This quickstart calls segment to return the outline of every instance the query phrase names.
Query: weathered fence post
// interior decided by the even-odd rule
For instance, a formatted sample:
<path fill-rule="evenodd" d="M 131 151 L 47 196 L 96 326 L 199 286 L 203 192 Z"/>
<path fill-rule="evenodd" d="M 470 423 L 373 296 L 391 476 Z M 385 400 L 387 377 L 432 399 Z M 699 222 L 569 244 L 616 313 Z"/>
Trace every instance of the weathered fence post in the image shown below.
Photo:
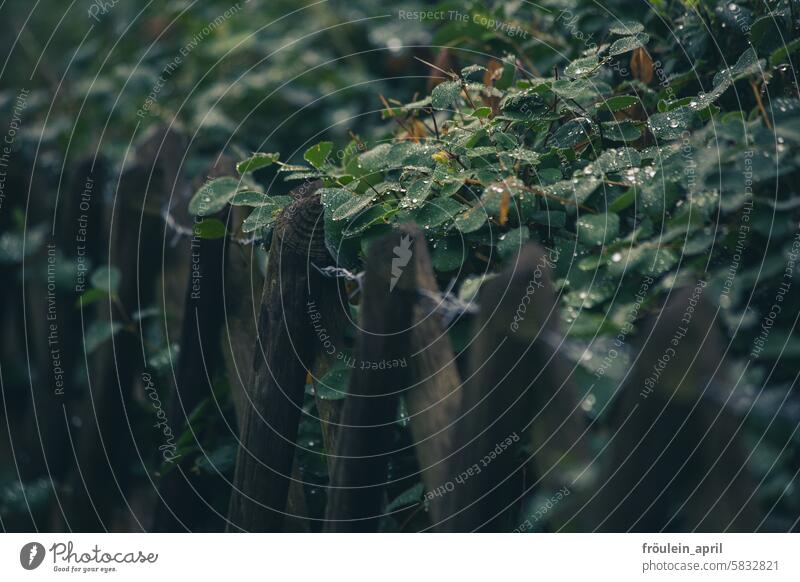
<path fill-rule="evenodd" d="M 348 393 L 342 414 L 328 496 L 328 507 L 325 526 L 327 531 L 376 531 L 382 508 L 393 427 L 397 414 L 398 396 L 409 384 L 408 369 L 396 364 L 408 356 L 410 332 L 413 322 L 413 307 L 417 299 L 415 263 L 410 261 L 411 255 L 421 249 L 409 248 L 416 229 L 404 227 L 371 244 L 367 257 L 360 316 L 360 333 L 358 343 L 358 360 L 352 373 Z"/>
<path fill-rule="evenodd" d="M 74 438 L 78 462 L 84 460 L 83 464 L 76 466 L 70 480 L 72 494 L 65 519 L 73 531 L 98 531 L 114 527 L 117 519 L 133 520 L 125 528 L 143 528 L 145 519 L 137 513 L 130 501 L 131 461 L 140 459 L 133 453 L 137 446 L 130 415 L 135 390 L 141 380 L 137 377 L 145 368 L 145 349 L 141 322 L 131 318 L 137 311 L 151 305 L 155 298 L 155 285 L 161 266 L 161 239 L 151 233 L 160 232 L 163 226 L 159 210 L 168 193 L 168 181 L 164 177 L 176 171 L 172 166 L 176 161 L 172 156 L 162 156 L 159 144 L 175 137 L 168 128 L 157 128 L 139 144 L 133 164 L 122 171 L 106 220 L 109 242 L 108 263 L 121 266 L 121 277 L 117 299 L 107 299 L 95 324 L 126 328 L 92 354 L 88 371 L 89 392 L 88 401 L 80 418 L 82 429 Z"/>
<path fill-rule="evenodd" d="M 651 317 L 641 335 L 642 344 L 633 369 L 623 387 L 614 411 L 608 473 L 595 497 L 587 505 L 586 510 L 591 512 L 599 529 L 606 531 L 753 531 L 758 522 L 755 501 L 755 486 L 748 475 L 740 426 L 726 403 L 733 391 L 726 374 L 722 338 L 715 325 L 716 313 L 706 297 L 706 282 L 701 280 L 695 287 L 674 290 L 663 308 Z"/>
<path fill-rule="evenodd" d="M 455 435 L 458 416 L 461 412 L 461 380 L 448 333 L 443 327 L 438 312 L 439 290 L 424 235 L 418 228 L 411 231 L 415 282 L 418 293 L 414 300 L 412 327 L 409 340 L 408 363 L 410 382 L 404 394 L 408 411 L 410 430 L 425 489 L 431 491 L 449 480 L 450 457 L 455 451 Z M 439 498 L 431 498 L 429 509 L 432 523 L 437 524 L 443 517 Z"/>
<path fill-rule="evenodd" d="M 253 362 L 253 348 L 256 344 L 258 330 L 257 326 L 259 306 L 264 286 L 264 278 L 258 264 L 256 245 L 241 246 L 229 240 L 229 248 L 226 256 L 222 283 L 225 300 L 224 304 L 225 318 L 221 340 L 221 349 L 224 355 L 226 371 L 230 386 L 238 427 L 243 426 L 245 412 L 248 407 L 248 393 L 252 386 Z M 232 207 L 229 223 L 230 232 L 237 232 L 247 214 L 245 207 Z"/>
<path fill-rule="evenodd" d="M 340 361 L 345 340 L 344 330 L 348 323 L 347 299 L 343 297 L 323 297 L 319 307 L 320 320 L 324 322 L 325 333 L 329 338 L 329 344 L 333 349 L 321 350 L 314 364 L 313 375 L 315 386 L 319 386 L 326 373 Z M 339 428 L 345 399 L 329 399 L 321 397 L 319 390 L 315 390 L 315 404 L 319 417 L 326 456 L 326 462 L 329 474 L 333 471 Z"/>
<path fill-rule="evenodd" d="M 309 315 L 309 305 L 325 295 L 335 295 L 338 291 L 338 281 L 322 276 L 315 268 L 329 265 L 331 260 L 324 244 L 322 209 L 318 196 L 312 195 L 322 184 L 316 182 L 303 185 L 295 196 L 301 196 L 285 210 L 274 230 L 265 282 L 254 361 L 253 387 L 245 408 L 235 475 L 229 510 L 229 530 L 264 531 L 281 531 L 290 483 L 298 425 L 301 415 L 307 373 L 319 351 L 319 342 Z"/>
<path fill-rule="evenodd" d="M 188 246 L 188 254 L 181 259 L 191 265 L 185 283 L 180 349 L 176 368 L 173 372 L 174 386 L 168 402 L 167 413 L 169 424 L 177 439 L 184 430 L 190 430 L 196 438 L 195 428 L 191 426 L 190 415 L 212 393 L 214 376 L 221 364 L 220 339 L 224 315 L 223 266 L 226 259 L 226 238 L 204 239 L 195 234 Z M 222 519 L 205 498 L 216 488 L 226 487 L 225 481 L 216 475 L 202 479 L 193 477 L 189 471 L 191 464 L 185 459 L 170 459 L 176 466 L 163 477 L 159 485 L 159 496 L 154 523 L 155 531 L 210 530 L 221 529 Z M 231 175 L 235 170 L 235 160 L 222 156 L 207 172 L 209 178 Z M 225 219 L 223 210 L 212 218 Z"/>
<path fill-rule="evenodd" d="M 480 313 L 470 354 L 470 374 L 462 393 L 462 415 L 457 424 L 457 451 L 449 465 L 450 479 L 433 492 L 442 498 L 446 518 L 437 526 L 440 531 L 505 531 L 515 526 L 511 519 L 525 491 L 523 476 L 525 462 L 518 459 L 519 443 L 528 432 L 545 434 L 539 453 L 534 456 L 537 473 L 554 472 L 557 465 L 582 454 L 582 420 L 578 406 L 580 401 L 558 356 L 558 311 L 549 276 L 551 259 L 540 247 L 531 244 L 523 247 L 514 264 L 496 278 L 485 283 L 480 294 Z"/>

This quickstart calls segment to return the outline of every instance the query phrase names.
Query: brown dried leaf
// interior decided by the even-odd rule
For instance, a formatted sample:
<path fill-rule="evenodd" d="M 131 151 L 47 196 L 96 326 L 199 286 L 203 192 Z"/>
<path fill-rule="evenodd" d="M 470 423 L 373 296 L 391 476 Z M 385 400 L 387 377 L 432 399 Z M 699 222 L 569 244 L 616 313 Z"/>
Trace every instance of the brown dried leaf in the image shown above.
<path fill-rule="evenodd" d="M 499 209 L 499 215 L 498 219 L 500 225 L 505 225 L 508 219 L 508 216 L 510 204 L 510 194 L 508 190 L 505 190 L 502 195 L 502 197 Z"/>
<path fill-rule="evenodd" d="M 643 47 L 639 47 L 633 51 L 630 63 L 632 73 L 636 79 L 646 84 L 650 84 L 654 78 L 653 62 L 648 52 Z"/>
<path fill-rule="evenodd" d="M 495 81 L 502 77 L 503 69 L 503 65 L 500 61 L 492 60 L 487 65 L 487 70 L 484 74 L 483 79 L 483 84 L 487 87 L 492 87 Z"/>

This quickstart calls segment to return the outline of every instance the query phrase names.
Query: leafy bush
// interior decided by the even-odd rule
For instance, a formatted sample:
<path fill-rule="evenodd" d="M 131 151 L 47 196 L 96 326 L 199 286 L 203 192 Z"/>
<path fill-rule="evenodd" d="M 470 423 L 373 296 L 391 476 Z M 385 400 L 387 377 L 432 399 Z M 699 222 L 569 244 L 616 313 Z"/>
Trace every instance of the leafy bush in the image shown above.
<path fill-rule="evenodd" d="M 762 392 L 785 395 L 800 360 L 800 341 L 794 332 L 800 301 L 786 290 L 796 283 L 800 197 L 797 192 L 800 103 L 790 61 L 798 47 L 791 3 L 655 2 L 640 21 L 616 19 L 588 2 L 546 4 L 551 11 L 498 6 L 488 16 L 511 25 L 531 17 L 540 35 L 521 44 L 477 24 L 487 9 L 475 2 L 467 22 L 446 22 L 434 38 L 463 38 L 455 52 L 465 66 L 458 71 L 426 62 L 438 83 L 428 96 L 410 103 L 387 100 L 381 116 L 394 130 L 367 145 L 358 136 L 340 148 L 327 140 L 308 148 L 300 164 L 262 155 L 242 164 L 245 177 L 222 195 L 222 199 L 256 208 L 243 227 L 268 241 L 272 222 L 289 198 L 261 190 L 247 176 L 248 163 L 277 162 L 286 182 L 322 179 L 326 243 L 339 266 L 359 271 L 370 242 L 400 224 L 414 222 L 425 229 L 442 287 L 453 284 L 464 299 L 472 299 L 480 283 L 514 258 L 522 243 L 534 240 L 552 249 L 562 318 L 580 382 L 594 387 L 583 408 L 592 416 L 606 406 L 628 366 L 626 342 L 640 317 L 678 286 L 705 285 L 705 295 L 719 306 L 720 321 L 731 339 L 741 410 L 753 410 L 748 426 L 758 426 L 775 412 Z M 465 47 L 491 47 L 503 57 L 478 58 Z M 613 2 L 609 14 L 630 14 L 626 3 Z M 450 328 L 457 346 L 463 342 L 464 327 Z M 786 316 L 774 318 L 775 306 Z"/>
<path fill-rule="evenodd" d="M 795 155 L 798 100 L 781 73 L 796 42 L 779 49 L 748 47 L 724 70 L 679 70 L 675 59 L 660 58 L 674 51 L 678 41 L 660 36 L 636 21 L 610 25 L 608 41 L 575 51 L 576 58 L 547 77 L 533 76 L 515 56 L 464 67 L 459 74 L 436 68 L 441 81 L 427 98 L 404 105 L 391 104 L 382 116 L 397 123 L 397 132 L 365 150 L 364 142 L 354 141 L 334 155 L 335 144 L 323 141 L 304 152 L 307 165 L 281 164 L 286 181 L 322 178 L 327 246 L 341 267 L 358 268 L 370 242 L 393 226 L 412 221 L 424 228 L 432 242 L 434 266 L 444 278 L 461 280 L 496 270 L 497 265 L 512 258 L 523 241 L 536 240 L 558 251 L 557 272 L 565 322 L 576 339 L 615 335 L 625 321 L 642 277 L 657 277 L 660 292 L 704 278 L 720 297 L 725 320 L 733 329 L 742 324 L 741 317 L 756 277 L 767 298 L 775 291 L 796 238 Z M 288 197 L 267 194 L 250 184 L 222 178 L 205 188 L 220 191 L 217 200 L 257 207 L 244 226 L 245 231 L 268 229 Z M 262 153 L 239 166 L 243 172 L 277 159 Z M 762 358 L 776 358 L 781 348 L 777 333 L 762 353 Z M 761 93 L 781 91 L 766 110 Z M 568 14 L 554 19 L 575 26 Z M 800 348 L 793 340 L 786 347 L 795 354 Z M 762 256 L 768 242 L 772 253 Z"/>
<path fill-rule="evenodd" d="M 471 301 L 484 281 L 513 260 L 522 243 L 534 240 L 552 250 L 561 316 L 577 381 L 590 392 L 581 406 L 602 431 L 606 410 L 630 361 L 630 344 L 641 317 L 655 311 L 671 289 L 704 281 L 726 335 L 737 397 L 727 403 L 740 413 L 754 452 L 750 464 L 763 482 L 758 494 L 777 520 L 800 513 L 800 501 L 791 493 L 800 458 L 795 381 L 800 362 L 798 268 L 800 100 L 794 63 L 800 47 L 798 1 L 626 0 L 457 1 L 438 4 L 360 0 L 239 2 L 169 0 L 146 7 L 120 2 L 97 18 L 64 18 L 63 11 L 14 2 L 5 7 L 6 22 L 26 25 L 24 32 L 0 39 L 9 56 L 0 97 L 18 128 L 0 202 L 0 266 L 6 276 L 8 337 L 28 337 L 26 309 L 42 305 L 47 263 L 47 239 L 65 208 L 67 181 L 85 156 L 105 159 L 111 179 L 129 166 L 132 144 L 151 128 L 166 123 L 191 131 L 177 184 L 199 179 L 220 152 L 242 156 L 239 173 L 203 185 L 188 208 L 194 215 L 209 215 L 198 227 L 199 236 L 251 241 L 268 248 L 274 223 L 296 184 L 321 179 L 328 247 L 340 266 L 358 273 L 371 241 L 409 220 L 425 228 L 441 287 Z M 91 288 L 81 297 L 72 293 L 77 261 L 71 248 L 58 248 L 58 285 L 63 318 L 79 313 L 87 319 L 74 355 L 80 361 L 118 334 L 144 338 L 153 371 L 169 381 L 178 354 L 165 331 L 165 301 L 123 314 L 124 326 L 105 321 L 98 308 L 117 298 L 117 282 L 133 266 L 84 263 Z M 186 416 L 202 430 L 175 427 L 194 473 L 232 472 L 236 440 L 212 395 Z M 0 487 L 0 505 L 7 528 L 33 511 L 46 516 L 60 482 L 33 461 L 23 485 L 14 466 L 0 466 L 0 478 L 16 484 Z M 22 347 L 7 341 L 2 353 L 9 417 L 38 418 L 29 391 L 50 389 L 32 372 Z M 298 440 L 309 444 L 298 453 L 313 517 L 322 517 L 327 473 L 320 426 L 312 414 L 302 420 Z M 346 391 L 349 370 L 336 367 L 315 384 L 318 397 L 340 400 Z M 419 500 L 422 489 L 413 479 L 398 479 L 388 507 L 401 509 Z M 231 233 L 211 213 L 234 205 L 253 208 L 240 232 Z M 71 370 L 69 395 L 89 395 L 88 365 Z M 138 434 L 151 434 L 149 402 L 130 413 Z M 415 473 L 414 456 L 400 453 L 391 460 L 395 476 Z M 233 406 L 224 373 L 210 380 L 225 409 Z M 466 345 L 468 325 L 459 317 L 449 329 L 455 347 Z M 162 469 L 155 446 L 146 446 L 148 473 Z M 398 410 L 397 438 L 407 440 L 407 412 Z M 94 198 L 111 200 L 117 180 L 113 178 Z M 83 13 L 97 2 L 83 0 L 73 8 Z M 420 9 L 440 14 L 434 19 L 417 18 Z M 404 528 L 387 517 L 386 529 Z M 173 238 L 166 224 L 158 238 Z M 183 190 L 170 202 L 184 205 Z M 138 224 L 141 208 L 127 218 Z M 14 111 L 22 94 L 25 111 Z"/>

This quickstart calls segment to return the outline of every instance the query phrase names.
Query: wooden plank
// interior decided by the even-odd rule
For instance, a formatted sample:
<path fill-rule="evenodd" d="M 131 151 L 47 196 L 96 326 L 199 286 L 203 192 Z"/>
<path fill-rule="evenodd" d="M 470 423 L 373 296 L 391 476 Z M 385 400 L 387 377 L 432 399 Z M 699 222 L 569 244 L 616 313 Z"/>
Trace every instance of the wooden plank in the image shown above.
<path fill-rule="evenodd" d="M 258 264 L 258 254 L 256 245 L 243 246 L 230 241 L 225 263 L 223 282 L 225 321 L 224 330 L 221 340 L 221 349 L 224 355 L 226 370 L 236 414 L 237 426 L 242 427 L 249 399 L 248 391 L 252 389 L 253 359 L 253 346 L 256 345 L 258 314 L 264 286 L 264 278 Z M 251 210 L 244 207 L 233 207 L 229 224 L 233 232 L 239 232 L 241 224 Z"/>
<path fill-rule="evenodd" d="M 219 346 L 225 312 L 219 307 L 224 304 L 223 285 L 224 278 L 223 269 L 227 250 L 226 238 L 203 239 L 195 235 L 190 239 L 189 252 L 182 259 L 191 266 L 184 281 L 184 307 L 177 365 L 173 371 L 174 385 L 168 401 L 167 416 L 176 439 L 187 429 L 197 436 L 198 427 L 191 427 L 190 415 L 207 398 L 213 394 L 213 380 L 223 361 Z M 209 504 L 214 492 L 227 486 L 224 477 L 218 474 L 195 476 L 190 470 L 195 457 L 169 461 L 177 464 L 159 482 L 159 496 L 153 527 L 154 531 L 217 531 L 223 528 L 223 517 Z M 234 175 L 236 162 L 231 158 L 223 156 L 206 172 L 207 178 Z M 210 218 L 225 220 L 225 210 Z M 203 442 L 197 442 L 198 446 L 203 447 Z"/>
<path fill-rule="evenodd" d="M 582 418 L 578 411 L 579 398 L 557 353 L 559 339 L 558 314 L 549 276 L 550 261 L 545 250 L 531 243 L 523 248 L 514 263 L 502 274 L 484 284 L 480 294 L 481 313 L 476 324 L 470 358 L 470 374 L 462 393 L 463 415 L 457 426 L 457 442 L 460 447 L 451 464 L 449 481 L 438 488 L 438 496 L 442 496 L 445 519 L 438 526 L 439 531 L 506 531 L 514 528 L 521 498 L 531 489 L 525 485 L 525 461 L 517 457 L 519 446 L 528 433 L 544 433 L 547 441 L 540 446 L 536 467 L 539 473 L 568 474 L 556 467 L 567 457 L 565 449 L 582 450 Z"/>
<path fill-rule="evenodd" d="M 407 369 L 394 364 L 408 357 L 414 305 L 417 297 L 415 267 L 410 255 L 409 242 L 413 240 L 414 230 L 404 227 L 373 243 L 367 256 L 360 316 L 360 333 L 358 343 L 358 360 L 352 373 L 349 389 L 342 415 L 333 470 L 331 474 L 325 527 L 327 531 L 376 531 L 383 506 L 388 457 L 391 452 L 393 425 L 396 419 L 399 394 L 409 385 Z"/>
<path fill-rule="evenodd" d="M 123 170 L 104 224 L 108 229 L 109 246 L 102 261 L 119 267 L 121 274 L 117 301 L 103 303 L 95 323 L 122 325 L 125 329 L 88 356 L 89 401 L 81 412 L 76 414 L 81 426 L 72 437 L 78 463 L 69 479 L 71 498 L 67 501 L 68 513 L 62 526 L 78 531 L 98 531 L 106 529 L 144 529 L 149 516 L 136 510 L 131 502 L 131 485 L 135 463 L 148 453 L 141 451 L 130 415 L 135 395 L 142 385 L 142 373 L 146 371 L 142 323 L 133 319 L 133 314 L 156 303 L 156 282 L 161 271 L 163 252 L 162 238 L 163 226 L 160 210 L 169 193 L 165 176 L 175 172 L 176 159 L 171 155 L 161 155 L 161 145 L 170 129 L 157 129 L 147 135 L 137 147 L 133 162 Z"/>
<path fill-rule="evenodd" d="M 755 489 L 745 465 L 745 449 L 737 419 L 724 404 L 732 390 L 723 358 L 723 340 L 715 324 L 716 311 L 705 296 L 705 281 L 696 286 L 673 291 L 663 308 L 646 322 L 642 333 L 635 365 L 616 402 L 612 423 L 612 438 L 606 476 L 598 493 L 585 509 L 592 514 L 599 530 L 616 532 L 623 531 L 755 531 L 759 513 L 751 496 Z"/>
<path fill-rule="evenodd" d="M 461 409 L 461 382 L 450 340 L 437 312 L 438 304 L 428 296 L 418 293 L 413 308 L 413 326 L 411 332 L 408 359 L 409 374 L 412 381 L 404 395 L 409 415 L 410 430 L 426 491 L 431 491 L 450 480 L 450 457 L 455 451 L 455 429 Z M 424 234 L 418 229 L 411 230 L 415 281 L 418 291 L 435 295 L 439 292 Z M 429 509 L 432 523 L 439 523 L 443 517 L 439 498 L 431 498 Z"/>
<path fill-rule="evenodd" d="M 319 343 L 307 312 L 309 302 L 327 294 L 337 294 L 338 283 L 319 274 L 312 265 L 327 266 L 331 260 L 324 245 L 321 216 L 322 210 L 318 196 L 311 195 L 320 185 L 304 186 L 305 194 L 290 205 L 283 214 L 273 234 L 259 322 L 259 331 L 254 364 L 253 387 L 244 415 L 241 437 L 242 443 L 239 451 L 229 512 L 229 530 L 264 531 L 281 531 L 283 524 L 294 456 L 295 443 L 303 401 L 306 377 L 319 349 Z"/>

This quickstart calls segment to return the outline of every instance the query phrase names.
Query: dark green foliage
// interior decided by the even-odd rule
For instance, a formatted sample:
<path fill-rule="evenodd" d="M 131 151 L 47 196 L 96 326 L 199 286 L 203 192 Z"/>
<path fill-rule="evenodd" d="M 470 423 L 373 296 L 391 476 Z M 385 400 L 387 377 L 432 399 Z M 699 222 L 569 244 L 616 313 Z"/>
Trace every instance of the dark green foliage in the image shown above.
<path fill-rule="evenodd" d="M 468 16 L 413 23 L 397 16 L 420 6 L 371 0 L 321 2 L 312 7 L 282 0 L 246 4 L 167 71 L 186 44 L 234 3 L 225 1 L 159 3 L 134 19 L 140 7 L 119 2 L 95 27 L 91 19 L 71 18 L 48 43 L 33 79 L 30 75 L 63 10 L 37 11 L 18 51 L 9 32 L 0 43 L 12 55 L 0 99 L 9 110 L 22 86 L 31 90 L 13 153 L 20 175 L 9 177 L 0 216 L 0 264 L 11 298 L 44 281 L 46 250 L 61 180 L 80 156 L 99 152 L 119 174 L 138 139 L 152 126 L 173 122 L 191 137 L 178 178 L 195 182 L 191 203 L 176 192 L 171 208 L 177 216 L 190 212 L 185 228 L 199 237 L 253 243 L 260 270 L 276 219 L 290 202 L 289 189 L 320 178 L 326 246 L 339 266 L 359 273 L 370 244 L 388 231 L 412 220 L 425 231 L 440 284 L 468 301 L 531 240 L 557 251 L 554 281 L 576 382 L 592 389 L 582 404 L 588 418 L 596 419 L 596 448 L 606 443 L 607 410 L 634 354 L 629 344 L 642 316 L 656 311 L 670 290 L 704 279 L 726 341 L 736 397 L 725 405 L 738 411 L 753 451 L 749 469 L 763 482 L 756 495 L 772 511 L 765 529 L 786 529 L 800 512 L 795 471 L 800 461 L 796 383 L 800 360 L 798 254 L 800 250 L 800 95 L 796 81 L 800 5 L 797 1 L 625 0 L 460 1 L 425 7 Z M 160 302 L 122 315 L 112 324 L 98 317 L 99 308 L 114 308 L 121 273 L 135 265 L 88 264 L 86 289 L 59 306 L 84 314 L 82 358 L 123 334 L 140 335 L 152 371 L 165 388 L 180 352 L 164 327 L 171 316 Z M 231 476 L 235 447 L 230 376 L 210 378 L 216 389 L 189 415 L 198 428 L 172 427 L 193 473 Z M 335 366 L 308 390 L 299 440 L 298 470 L 304 479 L 310 517 L 323 516 L 328 466 L 312 393 L 327 401 L 340 401 L 347 387 L 348 369 Z M 386 531 L 407 531 L 428 526 L 401 400 L 395 434 L 398 453 L 391 461 Z M 36 474 L 23 483 L 5 464 L 1 469 L 0 509 L 12 530 L 31 508 L 41 520 L 55 491 Z M 28 371 L 15 347 L 1 354 L 6 397 L 24 407 Z M 221 151 L 240 158 L 236 175 L 207 180 L 205 170 Z M 136 470 L 154 477 L 164 471 L 153 435 Z M 60 258 L 57 277 L 60 292 L 70 292 L 76 265 Z M 131 423 L 150 429 L 151 410 L 138 401 Z M 250 214 L 234 233 L 224 216 L 245 206 Z M 129 209 L 131 228 L 164 209 Z M 7 13 L 9 23 L 23 22 L 29 8 L 20 2 Z M 450 329 L 454 347 L 469 343 L 465 324 Z M 86 394 L 85 371 L 73 370 L 75 393 Z M 166 247 L 175 233 L 149 233 Z M 506 24 L 505 30 L 480 25 L 481 17 Z M 2 314 L 10 320 L 23 309 L 15 304 Z M 30 177 L 36 175 L 32 200 L 26 201 Z M 636 296 L 651 278 L 641 306 Z M 276 20 L 302 8 L 302 17 Z M 227 491 L 213 503 L 223 509 Z M 93 199 L 110 198 L 111 186 Z"/>

